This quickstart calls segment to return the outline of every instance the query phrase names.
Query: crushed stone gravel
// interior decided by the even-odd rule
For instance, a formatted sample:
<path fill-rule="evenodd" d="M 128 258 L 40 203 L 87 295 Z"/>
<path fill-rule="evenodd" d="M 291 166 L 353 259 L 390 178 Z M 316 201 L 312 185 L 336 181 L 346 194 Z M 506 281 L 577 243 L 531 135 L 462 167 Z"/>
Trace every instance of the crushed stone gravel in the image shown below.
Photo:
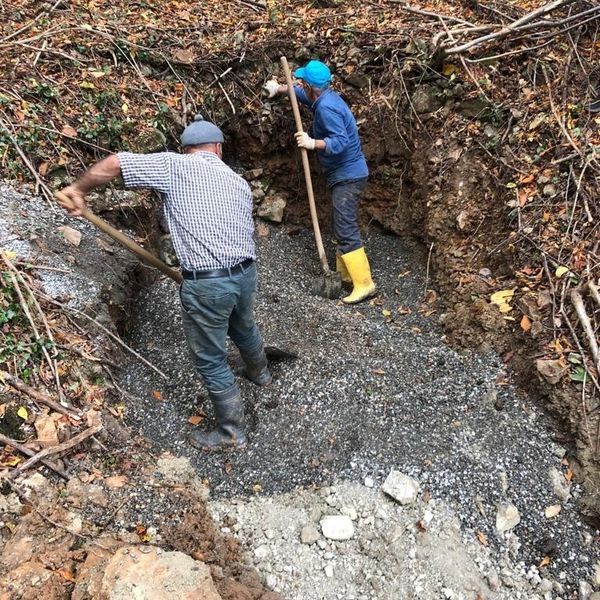
<path fill-rule="evenodd" d="M 177 290 L 171 281 L 161 280 L 140 293 L 130 325 L 130 344 L 172 377 L 167 384 L 136 361 L 125 366 L 122 384 L 134 399 L 127 406 L 127 420 L 154 443 L 155 447 L 189 457 L 201 477 L 209 479 L 212 497 L 271 495 L 348 480 L 379 487 L 393 468 L 420 481 L 422 493 L 443 500 L 473 539 L 481 532 L 497 554 L 507 552 L 525 566 L 538 566 L 548 555 L 551 563 L 543 569 L 569 589 L 576 589 L 580 580 L 590 579 L 599 551 L 588 543 L 595 533 L 581 521 L 577 508 L 582 489 L 575 483 L 558 516 L 546 519 L 545 507 L 558 503 L 548 472 L 552 469 L 564 470 L 553 439 L 553 423 L 535 402 L 510 386 L 500 358 L 448 348 L 437 325 L 441 306 L 424 303 L 426 255 L 413 243 L 375 230 L 368 235 L 367 248 L 380 293 L 376 300 L 353 307 L 311 295 L 311 282 L 320 275 L 313 241 L 306 231 L 291 236 L 285 226 L 269 228 L 269 236 L 259 238 L 259 285 L 257 315 L 266 343 L 299 352 L 296 362 L 273 364 L 274 383 L 263 390 L 242 379 L 240 383 L 246 408 L 250 441 L 247 453 L 207 454 L 192 449 L 185 440 L 192 427 L 187 420 L 201 409 L 212 415 L 207 396 L 195 375 L 181 328 Z M 521 514 L 518 526 L 504 534 L 496 531 L 497 506 L 512 503 Z"/>

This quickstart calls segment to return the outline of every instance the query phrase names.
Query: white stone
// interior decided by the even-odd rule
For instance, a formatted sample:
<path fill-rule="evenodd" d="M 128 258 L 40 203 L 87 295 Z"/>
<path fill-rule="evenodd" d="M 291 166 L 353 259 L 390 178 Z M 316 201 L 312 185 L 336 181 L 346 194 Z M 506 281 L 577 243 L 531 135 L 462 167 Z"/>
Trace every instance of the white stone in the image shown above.
<path fill-rule="evenodd" d="M 332 540 L 347 540 L 353 537 L 354 533 L 354 526 L 351 519 L 346 515 L 331 515 L 323 517 L 320 522 L 322 532 L 325 537 Z"/>
<path fill-rule="evenodd" d="M 382 489 L 384 492 L 402 505 L 407 505 L 415 502 L 420 488 L 418 481 L 408 476 L 403 474 L 398 471 L 392 470 L 383 484 Z"/>
<path fill-rule="evenodd" d="M 564 475 L 556 468 L 550 468 L 548 472 L 548 477 L 554 493 L 558 499 L 562 502 L 566 501 L 571 495 L 570 490 L 570 486 L 569 482 L 565 479 Z"/>
<path fill-rule="evenodd" d="M 520 515 L 518 510 L 513 504 L 503 504 L 498 506 L 496 518 L 496 528 L 498 532 L 502 533 L 513 529 L 520 521 Z"/>
<path fill-rule="evenodd" d="M 324 569 L 326 576 L 330 578 L 333 577 L 334 572 L 333 571 L 333 566 L 329 564 L 324 568 Z"/>
<path fill-rule="evenodd" d="M 356 510 L 352 507 L 345 506 L 340 509 L 341 514 L 348 516 L 352 521 L 356 521 L 358 518 L 358 514 Z"/>
<path fill-rule="evenodd" d="M 312 524 L 308 524 L 303 527 L 301 531 L 301 540 L 302 544 L 311 545 L 320 540 L 320 535 L 316 527 Z"/>
<path fill-rule="evenodd" d="M 591 585 L 587 582 L 582 580 L 579 584 L 579 600 L 589 600 L 594 590 Z"/>
<path fill-rule="evenodd" d="M 254 549 L 254 554 L 257 559 L 262 560 L 266 559 L 270 556 L 271 552 L 269 547 L 265 545 L 261 545 Z"/>
<path fill-rule="evenodd" d="M 364 485 L 369 488 L 373 488 L 374 486 L 374 479 L 371 477 L 366 477 L 364 480 Z"/>

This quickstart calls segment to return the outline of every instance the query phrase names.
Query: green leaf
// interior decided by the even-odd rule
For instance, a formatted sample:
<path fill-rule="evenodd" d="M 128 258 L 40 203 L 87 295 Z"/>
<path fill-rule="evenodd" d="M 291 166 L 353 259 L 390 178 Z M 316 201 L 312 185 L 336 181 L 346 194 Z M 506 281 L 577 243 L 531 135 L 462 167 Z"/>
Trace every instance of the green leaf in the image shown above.
<path fill-rule="evenodd" d="M 583 367 L 578 367 L 571 373 L 570 378 L 573 382 L 582 383 L 586 383 L 588 378 L 588 374 Z"/>
<path fill-rule="evenodd" d="M 26 408 L 24 406 L 20 406 L 18 410 L 17 411 L 17 415 L 24 420 L 27 420 L 28 416 L 28 412 Z"/>

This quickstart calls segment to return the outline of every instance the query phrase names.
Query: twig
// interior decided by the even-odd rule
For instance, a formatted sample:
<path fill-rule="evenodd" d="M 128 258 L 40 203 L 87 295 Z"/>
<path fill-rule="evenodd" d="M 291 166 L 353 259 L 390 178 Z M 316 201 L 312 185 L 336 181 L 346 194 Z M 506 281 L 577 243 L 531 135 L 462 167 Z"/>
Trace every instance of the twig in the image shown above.
<path fill-rule="evenodd" d="M 0 433 L 0 442 L 17 450 L 26 456 L 31 457 L 35 455 L 34 451 L 30 449 L 16 441 L 11 439 Z M 46 459 L 41 459 L 42 464 L 52 470 L 65 479 L 68 480 L 70 479 L 69 475 L 62 469 L 54 463 Z"/>
<path fill-rule="evenodd" d="M 167 375 L 130 347 L 119 337 L 111 332 L 105 327 L 102 325 L 95 319 L 82 311 L 59 302 L 49 296 L 40 293 L 41 296 L 48 301 L 65 310 L 70 311 L 83 317 L 92 322 L 103 331 L 112 339 L 150 368 L 166 380 L 170 379 Z"/>
<path fill-rule="evenodd" d="M 412 7 L 404 0 L 387 0 L 389 4 L 400 4 L 402 9 L 408 12 L 438 19 L 442 19 L 453 22 L 459 23 L 471 27 L 476 27 L 472 23 L 458 18 L 433 12 Z"/>
<path fill-rule="evenodd" d="M 47 457 L 56 454 L 61 453 L 74 447 L 96 434 L 103 428 L 103 425 L 100 423 L 85 430 L 62 443 L 52 447 L 46 448 L 42 450 L 33 456 L 11 473 L 11 478 L 15 478 L 31 467 Z"/>
<path fill-rule="evenodd" d="M 53 345 L 55 345 L 55 341 L 50 327 L 44 313 L 30 287 L 16 268 L 4 253 L 0 252 L 0 255 L 11 272 L 10 277 L 21 300 L 22 296 L 19 285 L 15 280 L 20 280 L 32 301 L 44 325 L 48 338 Z M 65 404 L 66 402 L 62 389 L 56 360 L 50 357 L 48 352 L 43 344 L 32 318 L 28 317 L 32 326 L 36 339 L 40 344 L 54 377 L 60 402 Z M 25 302 L 23 310 L 27 311 L 27 306 Z"/>
<path fill-rule="evenodd" d="M 496 32 L 485 35 L 459 46 L 451 48 L 445 48 L 446 55 L 453 55 L 462 53 L 474 47 L 487 42 L 500 39 L 512 33 L 520 27 L 531 22 L 538 17 L 549 13 L 557 9 L 572 3 L 577 0 L 555 0 L 535 10 L 530 12 Z"/>
<path fill-rule="evenodd" d="M 430 268 L 430 264 L 432 253 L 434 246 L 434 242 L 432 242 L 429 250 L 426 268 L 426 274 L 425 285 L 424 290 L 423 297 L 424 299 L 427 293 L 427 292 L 429 277 Z"/>
<path fill-rule="evenodd" d="M 50 206 L 54 213 L 57 211 L 56 203 L 52 200 L 53 195 L 50 189 L 48 188 L 39 175 L 31 162 L 18 143 L 16 139 L 6 125 L 4 121 L 0 118 L 0 127 L 3 129 L 19 155 L 34 178 L 38 189 L 42 189 L 44 197 Z"/>
<path fill-rule="evenodd" d="M 21 379 L 3 370 L 0 370 L 0 381 L 5 382 L 14 389 L 29 396 L 36 401 L 45 405 L 53 410 L 78 421 L 81 419 L 80 415 L 76 414 L 73 409 L 64 406 L 56 402 L 44 393 L 41 392 L 24 383 Z"/>
<path fill-rule="evenodd" d="M 583 300 L 582 291 L 585 289 L 585 285 L 572 290 L 570 296 L 574 307 L 580 322 L 586 335 L 588 342 L 594 361 L 597 371 L 600 372 L 600 351 L 593 327 L 587 314 Z"/>
<path fill-rule="evenodd" d="M 40 335 L 30 312 L 22 291 L 15 275 L 11 269 L 8 273 L 14 288 L 18 296 L 21 307 L 26 317 L 30 324 L 36 340 L 38 342 L 55 381 L 60 400 L 63 401 L 63 396 L 56 363 L 50 356 Z M 4 254 L 0 252 L 0 255 L 7 266 L 12 267 L 10 261 L 6 258 Z M 52 339 L 52 335 L 50 333 L 50 339 Z"/>

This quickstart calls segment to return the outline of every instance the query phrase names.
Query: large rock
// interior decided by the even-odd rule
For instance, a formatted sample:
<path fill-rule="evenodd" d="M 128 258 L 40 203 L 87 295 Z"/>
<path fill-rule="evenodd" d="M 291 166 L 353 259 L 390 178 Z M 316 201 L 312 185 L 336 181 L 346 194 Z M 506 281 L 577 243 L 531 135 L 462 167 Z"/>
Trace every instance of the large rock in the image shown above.
<path fill-rule="evenodd" d="M 329 539 L 339 541 L 351 539 L 354 534 L 354 528 L 351 518 L 345 515 L 333 515 L 323 517 L 320 523 L 323 536 Z"/>
<path fill-rule="evenodd" d="M 386 479 L 382 486 L 382 491 L 384 492 L 402 505 L 407 505 L 415 502 L 420 488 L 418 481 L 398 471 L 392 470 Z"/>
<path fill-rule="evenodd" d="M 71 597 L 68 588 L 65 584 L 65 580 L 56 572 L 46 568 L 38 562 L 30 561 L 22 564 L 7 574 L 0 582 L 0 600 L 14 600 L 67 600 Z"/>
<path fill-rule="evenodd" d="M 194 560 L 189 556 L 180 552 L 164 552 L 157 548 L 129 546 L 117 551 L 108 564 L 104 575 L 98 600 L 222 600 L 215 587 L 209 569 L 204 563 Z"/>

